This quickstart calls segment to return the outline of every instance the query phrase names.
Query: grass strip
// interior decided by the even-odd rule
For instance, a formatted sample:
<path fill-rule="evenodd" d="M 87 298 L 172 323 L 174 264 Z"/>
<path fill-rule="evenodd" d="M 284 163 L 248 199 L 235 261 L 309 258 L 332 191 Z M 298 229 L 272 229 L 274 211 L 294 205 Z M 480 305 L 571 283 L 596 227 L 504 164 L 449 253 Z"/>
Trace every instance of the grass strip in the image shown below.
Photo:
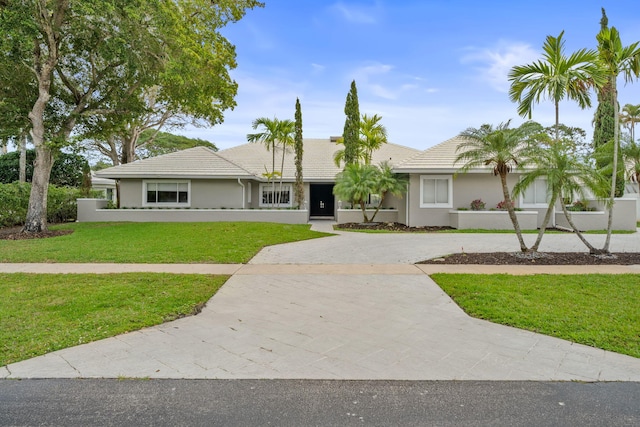
<path fill-rule="evenodd" d="M 77 345 L 158 324 L 198 312 L 226 281 L 228 276 L 159 274 L 155 273 L 96 274 L 0 274 L 0 366 L 26 359 L 64 348 Z"/>
<path fill-rule="evenodd" d="M 556 337 L 583 344 L 640 358 L 640 275 L 627 274 L 621 275 L 592 274 L 586 275 L 535 275 L 527 276 L 460 274 L 433 274 L 432 278 L 465 312 L 474 317 Z"/>
<path fill-rule="evenodd" d="M 223 264 L 246 263 L 261 249 L 266 246 L 327 236 L 329 234 L 311 231 L 309 225 L 295 225 L 266 223 L 220 222 L 218 223 L 75 223 L 51 227 L 52 229 L 61 228 L 75 230 L 72 234 L 52 238 L 24 240 L 0 240 L 0 262 L 9 263 L 27 262 L 108 263 L 219 263 Z"/>

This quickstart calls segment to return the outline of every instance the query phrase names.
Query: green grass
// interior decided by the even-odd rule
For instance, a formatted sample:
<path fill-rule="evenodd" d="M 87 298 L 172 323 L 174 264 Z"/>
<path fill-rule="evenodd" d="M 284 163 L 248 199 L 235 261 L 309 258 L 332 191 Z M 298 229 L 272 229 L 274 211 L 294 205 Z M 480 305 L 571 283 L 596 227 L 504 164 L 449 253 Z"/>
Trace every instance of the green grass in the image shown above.
<path fill-rule="evenodd" d="M 227 276 L 155 274 L 134 273 L 97 275 L 87 274 L 22 274 L 0 274 L 0 366 L 68 347 L 104 338 L 158 324 L 193 313 L 214 295 L 226 280 Z"/>
<path fill-rule="evenodd" d="M 471 316 L 572 341 L 583 344 L 640 358 L 640 275 L 536 275 L 532 276 L 453 274 L 433 274 L 431 278 Z"/>
<path fill-rule="evenodd" d="M 218 223 L 76 223 L 51 227 L 51 229 L 71 229 L 76 230 L 71 234 L 52 238 L 25 240 L 0 240 L 0 262 L 55 262 L 104 263 L 108 262 L 119 263 L 246 263 L 263 247 L 276 244 L 322 237 L 329 234 L 311 231 L 309 225 L 295 225 L 264 223 L 248 223 L 220 222 Z"/>

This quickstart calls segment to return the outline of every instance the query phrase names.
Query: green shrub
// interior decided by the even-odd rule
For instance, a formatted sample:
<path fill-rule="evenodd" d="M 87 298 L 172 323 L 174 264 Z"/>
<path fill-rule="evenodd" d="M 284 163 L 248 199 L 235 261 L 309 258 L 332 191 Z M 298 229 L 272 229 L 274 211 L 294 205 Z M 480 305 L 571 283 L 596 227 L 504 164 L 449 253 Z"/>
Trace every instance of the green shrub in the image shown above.
<path fill-rule="evenodd" d="M 6 227 L 23 225 L 26 218 L 31 187 L 31 183 L 20 183 L 17 182 L 9 184 L 0 184 L 0 207 L 0 227 Z M 73 221 L 77 220 L 77 204 L 76 199 L 84 196 L 81 189 L 50 185 L 48 190 L 47 211 L 47 221 L 50 223 L 57 223 Z M 92 194 L 93 197 L 98 197 L 98 194 Z M 94 191 L 91 193 L 100 193 Z"/>
<path fill-rule="evenodd" d="M 25 221 L 31 187 L 29 183 L 14 183 L 12 184 L 0 184 L 0 213 L 0 227 L 7 227 L 24 224 Z"/>

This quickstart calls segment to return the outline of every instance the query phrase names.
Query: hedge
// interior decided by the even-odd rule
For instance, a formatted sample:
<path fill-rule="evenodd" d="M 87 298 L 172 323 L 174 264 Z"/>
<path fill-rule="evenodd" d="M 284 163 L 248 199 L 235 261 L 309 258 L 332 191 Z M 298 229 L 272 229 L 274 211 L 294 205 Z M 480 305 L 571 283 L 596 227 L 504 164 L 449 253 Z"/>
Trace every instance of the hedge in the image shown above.
<path fill-rule="evenodd" d="M 0 227 L 4 227 L 24 225 L 26 217 L 31 187 L 31 183 L 22 183 L 16 182 L 9 184 L 0 184 Z M 86 197 L 79 188 L 61 187 L 49 185 L 48 191 L 47 212 L 47 221 L 50 223 L 57 223 L 75 221 L 77 218 L 77 207 L 76 198 Z"/>

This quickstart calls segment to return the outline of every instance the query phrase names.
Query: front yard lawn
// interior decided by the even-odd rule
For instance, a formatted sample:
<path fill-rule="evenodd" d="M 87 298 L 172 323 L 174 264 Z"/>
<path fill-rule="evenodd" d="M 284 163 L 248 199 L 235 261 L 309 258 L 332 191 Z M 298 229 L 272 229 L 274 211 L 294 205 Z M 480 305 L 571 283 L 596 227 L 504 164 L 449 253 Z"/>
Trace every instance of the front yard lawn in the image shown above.
<path fill-rule="evenodd" d="M 23 240 L 0 240 L 0 262 L 9 263 L 27 262 L 128 263 L 246 263 L 261 249 L 266 246 L 327 236 L 329 234 L 311 231 L 309 225 L 296 225 L 265 223 L 230 222 L 217 223 L 77 223 L 54 226 L 50 229 L 74 229 L 72 234 L 52 238 Z"/>
<path fill-rule="evenodd" d="M 227 279 L 225 276 L 128 273 L 98 275 L 84 274 L 0 274 L 0 366 L 26 359 L 60 349 L 104 338 L 158 324 L 197 312 L 211 298 Z"/>
<path fill-rule="evenodd" d="M 525 276 L 462 274 L 433 274 L 432 279 L 460 305 L 463 310 L 472 316 L 493 322 L 533 331 L 587 345 L 640 358 L 640 275 L 627 274 L 621 275 L 539 275 Z"/>

